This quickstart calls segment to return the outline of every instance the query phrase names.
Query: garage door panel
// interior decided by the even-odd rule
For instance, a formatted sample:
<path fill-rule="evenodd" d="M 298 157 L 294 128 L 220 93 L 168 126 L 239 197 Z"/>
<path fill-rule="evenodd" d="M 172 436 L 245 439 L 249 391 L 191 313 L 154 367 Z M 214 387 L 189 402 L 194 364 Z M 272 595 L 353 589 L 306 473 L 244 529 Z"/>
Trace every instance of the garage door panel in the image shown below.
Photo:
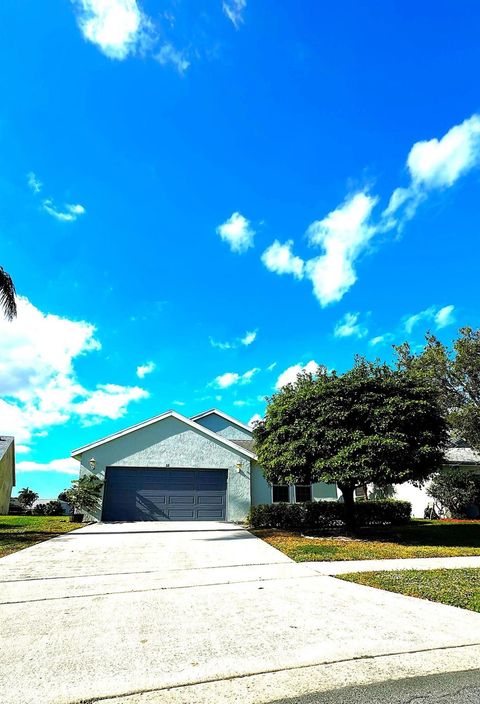
<path fill-rule="evenodd" d="M 174 470 L 147 468 L 118 468 L 108 467 L 106 473 L 106 481 L 102 519 L 106 521 L 165 520 L 226 520 L 226 508 L 227 470 Z"/>

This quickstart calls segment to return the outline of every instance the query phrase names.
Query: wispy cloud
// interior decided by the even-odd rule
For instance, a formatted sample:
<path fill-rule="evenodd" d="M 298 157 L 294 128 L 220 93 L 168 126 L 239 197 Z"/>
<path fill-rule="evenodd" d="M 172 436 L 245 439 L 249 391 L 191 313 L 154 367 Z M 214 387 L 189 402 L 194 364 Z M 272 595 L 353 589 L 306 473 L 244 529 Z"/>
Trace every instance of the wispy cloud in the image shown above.
<path fill-rule="evenodd" d="M 86 209 L 81 204 L 66 204 L 63 210 L 57 208 L 51 199 L 45 199 L 42 204 L 43 210 L 56 219 L 63 222 L 74 222 L 82 215 L 86 213 Z"/>
<path fill-rule="evenodd" d="M 154 58 L 162 65 L 172 65 L 180 75 L 184 75 L 190 65 L 190 61 L 185 52 L 177 49 L 170 43 L 165 43 L 155 55 Z"/>
<path fill-rule="evenodd" d="M 449 305 L 441 308 L 437 308 L 434 306 L 428 308 L 415 314 L 408 316 L 404 321 L 404 328 L 407 333 L 410 334 L 418 323 L 422 322 L 431 322 L 438 328 L 446 327 L 454 322 L 454 305 Z"/>
<path fill-rule="evenodd" d="M 237 30 L 243 22 L 243 13 L 245 9 L 247 4 L 246 0 L 224 0 L 222 6 L 225 14 L 230 20 L 234 25 Z"/>
<path fill-rule="evenodd" d="M 374 337 L 369 340 L 369 345 L 374 346 L 379 346 L 392 342 L 395 336 L 391 333 L 385 333 L 381 335 L 379 335 Z"/>
<path fill-rule="evenodd" d="M 291 383 L 295 383 L 299 374 L 303 372 L 314 374 L 318 371 L 319 364 L 313 360 L 312 360 L 305 364 L 299 363 L 289 367 L 282 372 L 277 379 L 275 387 L 278 390 Z"/>
<path fill-rule="evenodd" d="M 254 331 L 247 331 L 243 337 L 239 337 L 234 340 L 230 342 L 220 342 L 213 340 L 215 339 L 210 338 L 210 344 L 214 347 L 223 350 L 227 350 L 236 349 L 242 346 L 246 347 L 251 345 L 255 340 L 257 336 L 258 331 L 256 330 Z"/>
<path fill-rule="evenodd" d="M 78 463 L 71 458 L 67 458 L 63 459 L 55 459 L 45 463 L 36 462 L 27 460 L 16 463 L 16 473 L 31 472 L 52 472 L 74 476 L 78 476 L 79 472 Z"/>
<path fill-rule="evenodd" d="M 38 194 L 41 190 L 43 185 L 37 177 L 35 173 L 33 172 L 29 172 L 27 176 L 27 181 L 29 186 L 33 193 Z"/>
<path fill-rule="evenodd" d="M 438 328 L 442 328 L 448 326 L 454 322 L 454 305 L 449 305 L 440 309 L 435 315 L 435 322 Z"/>
<path fill-rule="evenodd" d="M 334 330 L 334 336 L 338 338 L 350 337 L 363 338 L 368 334 L 368 330 L 365 325 L 359 323 L 360 313 L 347 313 L 336 323 Z"/>
<path fill-rule="evenodd" d="M 119 60 L 124 60 L 130 55 L 143 52 L 151 45 L 155 38 L 155 33 L 152 21 L 141 9 L 136 0 L 73 0 L 76 11 L 78 25 L 85 39 L 94 44 L 109 58 Z"/>
<path fill-rule="evenodd" d="M 136 375 L 140 378 L 142 379 L 147 375 L 151 373 L 156 369 L 156 365 L 153 361 L 149 361 L 143 365 L 139 365 L 136 370 Z"/>
<path fill-rule="evenodd" d="M 253 247 L 255 232 L 251 226 L 250 221 L 238 212 L 234 212 L 229 219 L 215 229 L 223 241 L 227 242 L 232 252 L 240 254 L 245 253 L 249 248 Z"/>

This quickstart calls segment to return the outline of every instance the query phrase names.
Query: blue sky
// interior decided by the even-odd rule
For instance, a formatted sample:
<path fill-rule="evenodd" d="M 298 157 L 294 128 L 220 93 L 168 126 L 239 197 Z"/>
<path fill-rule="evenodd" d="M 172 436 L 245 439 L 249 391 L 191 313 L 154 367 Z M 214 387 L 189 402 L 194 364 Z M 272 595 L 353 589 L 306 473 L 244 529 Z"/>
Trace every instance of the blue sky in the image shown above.
<path fill-rule="evenodd" d="M 391 359 L 391 344 L 407 339 L 419 346 L 428 328 L 449 343 L 461 325 L 478 326 L 477 295 L 479 236 L 480 99 L 478 87 L 480 9 L 476 3 L 350 2 L 337 3 L 223 0 L 96 0 L 25 2 L 21 14 L 15 0 L 5 0 L 0 7 L 1 26 L 0 127 L 0 264 L 13 275 L 19 296 L 19 316 L 12 324 L 0 320 L 0 432 L 15 434 L 17 442 L 18 489 L 28 484 L 46 498 L 56 496 L 76 474 L 76 463 L 69 459 L 71 449 L 172 408 L 188 415 L 216 406 L 246 422 L 264 410 L 264 399 L 305 365 L 323 364 L 341 371 L 351 366 L 355 353 Z"/>

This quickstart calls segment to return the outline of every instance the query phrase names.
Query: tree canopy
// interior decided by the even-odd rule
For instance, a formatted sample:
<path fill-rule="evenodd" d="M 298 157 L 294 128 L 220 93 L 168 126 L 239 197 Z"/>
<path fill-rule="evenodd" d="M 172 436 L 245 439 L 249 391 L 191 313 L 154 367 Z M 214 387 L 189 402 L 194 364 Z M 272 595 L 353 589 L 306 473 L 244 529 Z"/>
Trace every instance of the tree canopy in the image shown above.
<path fill-rule="evenodd" d="M 0 266 L 0 308 L 2 309 L 7 320 L 12 320 L 17 315 L 16 296 L 15 287 L 10 275 Z"/>
<path fill-rule="evenodd" d="M 450 349 L 431 333 L 426 334 L 426 345 L 420 353 L 414 355 L 408 342 L 396 347 L 398 369 L 422 375 L 438 393 L 440 403 L 453 434 L 465 441 L 474 449 L 480 450 L 480 331 L 465 327 L 460 329 L 460 335 Z"/>
<path fill-rule="evenodd" d="M 19 492 L 17 497 L 18 501 L 24 509 L 29 509 L 32 505 L 39 497 L 38 493 L 35 492 L 28 487 L 23 487 Z"/>
<path fill-rule="evenodd" d="M 296 382 L 286 386 L 269 398 L 265 418 L 254 429 L 255 444 L 260 464 L 268 481 L 272 483 L 308 484 L 320 481 L 338 484 L 344 498 L 346 509 L 353 516 L 354 488 L 371 482 L 381 486 L 410 480 L 420 482 L 440 468 L 447 436 L 446 426 L 436 394 L 423 376 L 412 374 L 406 370 L 395 370 L 384 364 L 374 363 L 358 358 L 352 370 L 340 375 L 320 367 L 316 375 L 305 373 L 298 376 Z"/>
<path fill-rule="evenodd" d="M 88 513 L 98 505 L 98 500 L 102 489 L 103 483 L 98 478 L 93 475 L 84 475 L 76 480 L 72 480 L 71 487 L 64 491 L 59 496 L 71 506 L 72 512 L 72 519 L 77 509 L 82 509 Z"/>

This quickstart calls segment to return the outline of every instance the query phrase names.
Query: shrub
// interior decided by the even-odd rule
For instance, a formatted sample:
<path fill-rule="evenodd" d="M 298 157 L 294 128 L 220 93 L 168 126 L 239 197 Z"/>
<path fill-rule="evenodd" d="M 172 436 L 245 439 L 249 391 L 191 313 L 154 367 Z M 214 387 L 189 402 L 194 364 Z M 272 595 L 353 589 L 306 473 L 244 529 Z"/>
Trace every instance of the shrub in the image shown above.
<path fill-rule="evenodd" d="M 278 503 L 274 504 L 262 504 L 251 508 L 249 516 L 249 523 L 254 528 L 278 528 L 288 530 L 331 530 L 345 527 L 345 508 L 343 503 L 334 501 L 319 501 L 299 504 Z M 386 525 L 395 525 L 408 523 L 411 516 L 411 505 L 408 501 L 388 500 L 355 502 L 356 525 L 361 526 Z"/>
<path fill-rule="evenodd" d="M 460 467 L 450 467 L 443 470 L 434 476 L 429 487 L 427 489 L 427 493 L 446 508 L 454 518 L 462 518 L 469 517 L 472 508 L 476 506 L 480 508 L 480 473 Z"/>
<path fill-rule="evenodd" d="M 31 513 L 33 515 L 45 515 L 45 510 L 46 504 L 38 504 L 32 508 Z"/>

